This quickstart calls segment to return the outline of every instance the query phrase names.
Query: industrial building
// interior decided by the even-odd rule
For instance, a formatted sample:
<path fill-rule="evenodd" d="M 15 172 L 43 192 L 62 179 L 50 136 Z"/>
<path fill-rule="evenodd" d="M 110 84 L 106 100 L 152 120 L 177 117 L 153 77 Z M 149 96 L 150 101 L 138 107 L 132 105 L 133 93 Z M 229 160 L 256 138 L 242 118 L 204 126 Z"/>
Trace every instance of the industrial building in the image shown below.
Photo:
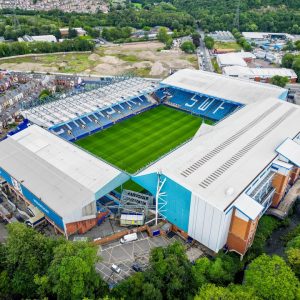
<path fill-rule="evenodd" d="M 217 61 L 220 67 L 233 66 L 239 66 L 246 67 L 248 62 L 249 63 L 256 59 L 256 57 L 255 55 L 249 52 L 233 52 L 235 53 L 231 53 L 217 54 Z"/>
<path fill-rule="evenodd" d="M 289 79 L 290 83 L 296 83 L 297 81 L 297 75 L 294 70 L 290 69 L 282 68 L 253 68 L 238 66 L 228 66 L 223 68 L 223 74 L 228 76 L 241 78 L 251 80 L 256 80 L 254 81 L 269 83 L 271 79 L 275 76 L 281 76 L 286 77 Z"/>
<path fill-rule="evenodd" d="M 20 42 L 45 42 L 56 43 L 57 41 L 56 37 L 53 35 L 46 35 L 34 36 L 24 35 L 23 37 L 19 37 L 18 40 Z"/>
<path fill-rule="evenodd" d="M 294 40 L 294 36 L 291 35 L 286 33 L 279 33 L 261 32 L 242 32 L 243 37 L 249 42 L 252 43 L 252 42 L 255 43 L 260 44 L 258 43 L 266 42 L 272 40 L 282 40 L 286 41 L 290 40 Z"/>

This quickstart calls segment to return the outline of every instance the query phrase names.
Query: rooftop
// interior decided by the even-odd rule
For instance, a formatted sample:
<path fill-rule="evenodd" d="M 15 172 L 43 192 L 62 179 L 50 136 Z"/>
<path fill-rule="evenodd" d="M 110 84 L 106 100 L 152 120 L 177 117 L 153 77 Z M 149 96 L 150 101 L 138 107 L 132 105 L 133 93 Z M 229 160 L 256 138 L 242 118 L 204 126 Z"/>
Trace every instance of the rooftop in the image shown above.
<path fill-rule="evenodd" d="M 233 101 L 243 104 L 249 104 L 257 101 L 261 101 L 267 98 L 278 98 L 287 93 L 287 90 L 271 85 L 251 81 L 217 74 L 203 71 L 196 70 L 184 69 L 173 74 L 173 75 L 162 81 L 162 84 L 188 90 L 198 93 Z"/>
<path fill-rule="evenodd" d="M 35 125 L 33 125 L 9 138 L 0 143 L 0 166 L 52 209 L 62 217 L 69 214 L 73 210 L 79 210 L 86 205 L 94 201 L 96 197 L 100 195 L 107 185 L 111 185 L 114 181 L 127 176 L 117 169 L 87 153 L 74 145 L 67 142 L 45 130 Z"/>
<path fill-rule="evenodd" d="M 246 61 L 243 59 L 254 59 L 256 58 L 255 55 L 249 52 L 235 52 L 237 53 L 232 53 L 218 54 L 217 56 L 218 62 L 223 66 L 230 65 L 245 66 L 246 68 L 247 64 Z"/>
<path fill-rule="evenodd" d="M 276 75 L 289 77 L 292 78 L 297 78 L 297 75 L 294 70 L 285 68 L 253 68 L 237 66 L 228 66 L 223 68 L 224 74 L 230 76 L 243 75 L 247 76 L 260 77 L 272 77 Z"/>
<path fill-rule="evenodd" d="M 195 138 L 185 145 L 154 164 L 140 173 L 139 176 L 159 171 L 188 189 L 220 210 L 225 210 L 246 188 L 277 155 L 275 148 L 288 137 L 293 138 L 300 132 L 300 108 L 292 104 L 276 99 L 266 99 L 248 105 L 215 126 L 209 131 Z M 243 93 L 247 96 L 247 90 Z"/>

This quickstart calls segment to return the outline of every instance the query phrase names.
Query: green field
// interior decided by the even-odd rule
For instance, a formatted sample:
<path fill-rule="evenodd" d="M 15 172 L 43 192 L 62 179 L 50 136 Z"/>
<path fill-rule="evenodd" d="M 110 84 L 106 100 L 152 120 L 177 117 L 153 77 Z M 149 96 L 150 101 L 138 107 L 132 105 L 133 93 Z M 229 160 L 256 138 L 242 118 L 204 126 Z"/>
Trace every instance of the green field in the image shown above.
<path fill-rule="evenodd" d="M 133 173 L 152 162 L 193 136 L 201 125 L 202 119 L 180 111 L 164 106 L 160 106 L 117 124 L 105 130 L 77 141 L 76 144 L 97 156 L 102 158 L 107 161 L 128 172 Z"/>
<path fill-rule="evenodd" d="M 237 51 L 241 51 L 242 47 L 236 42 L 217 42 L 219 41 L 215 42 L 214 47 L 216 49 L 231 49 Z"/>

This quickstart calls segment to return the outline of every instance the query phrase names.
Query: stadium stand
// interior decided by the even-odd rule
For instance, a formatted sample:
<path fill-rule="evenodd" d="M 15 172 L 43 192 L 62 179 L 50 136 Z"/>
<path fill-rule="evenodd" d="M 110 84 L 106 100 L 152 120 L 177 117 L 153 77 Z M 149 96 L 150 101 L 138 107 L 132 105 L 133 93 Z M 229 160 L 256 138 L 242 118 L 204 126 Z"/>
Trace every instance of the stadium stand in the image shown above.
<path fill-rule="evenodd" d="M 93 90 L 73 93 L 66 97 L 61 97 L 48 102 L 43 105 L 34 105 L 23 110 L 23 115 L 27 116 L 31 122 L 47 128 L 57 135 L 67 140 L 72 141 L 108 127 L 119 121 L 150 108 L 157 102 L 145 95 L 151 93 L 157 89 L 157 83 L 140 78 L 128 77 L 124 77 L 123 80 L 119 79 L 110 83 Z"/>
<path fill-rule="evenodd" d="M 217 98 L 193 93 L 173 88 L 169 88 L 156 92 L 156 96 L 162 99 L 166 98 L 165 103 L 169 105 L 192 113 L 193 114 L 201 116 L 201 117 L 215 121 L 219 121 L 224 118 L 228 115 L 233 112 L 241 106 L 241 104 L 222 99 Z"/>

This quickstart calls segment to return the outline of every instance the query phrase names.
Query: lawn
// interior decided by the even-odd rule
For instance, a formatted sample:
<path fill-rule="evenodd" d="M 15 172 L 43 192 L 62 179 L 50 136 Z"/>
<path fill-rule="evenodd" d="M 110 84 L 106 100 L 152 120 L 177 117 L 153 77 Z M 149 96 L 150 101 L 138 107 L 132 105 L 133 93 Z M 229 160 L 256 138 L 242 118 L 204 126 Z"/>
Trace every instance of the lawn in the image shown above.
<path fill-rule="evenodd" d="M 117 124 L 105 130 L 77 141 L 76 144 L 97 156 L 98 156 L 124 170 L 130 173 L 134 173 L 143 167 L 152 162 L 192 137 L 197 132 L 203 119 L 165 106 L 160 106 Z"/>
<path fill-rule="evenodd" d="M 240 51 L 242 48 L 238 43 L 234 42 L 215 42 L 214 47 L 214 48 L 219 49 L 232 49 L 236 51 Z"/>
<path fill-rule="evenodd" d="M 221 70 L 220 66 L 219 66 L 216 58 L 212 58 L 214 59 L 211 59 L 212 64 L 215 72 L 221 74 L 222 74 L 222 70 Z"/>

